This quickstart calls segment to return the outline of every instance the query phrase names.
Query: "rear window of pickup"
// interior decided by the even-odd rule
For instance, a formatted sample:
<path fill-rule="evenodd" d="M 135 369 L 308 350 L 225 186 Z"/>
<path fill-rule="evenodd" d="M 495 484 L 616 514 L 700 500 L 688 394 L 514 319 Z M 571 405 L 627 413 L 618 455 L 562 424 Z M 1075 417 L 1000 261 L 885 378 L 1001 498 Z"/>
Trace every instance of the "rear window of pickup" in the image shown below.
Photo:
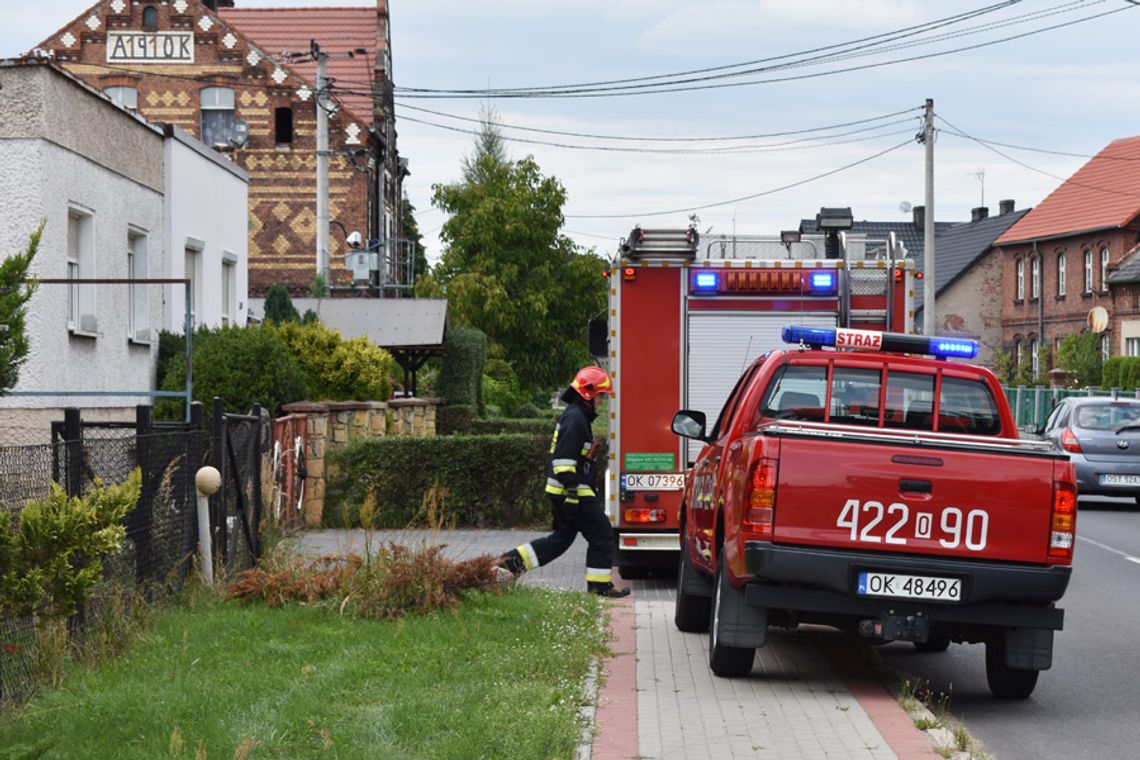
<path fill-rule="evenodd" d="M 989 386 L 980 380 L 947 376 L 940 372 L 918 372 L 880 368 L 857 367 L 830 364 L 787 364 L 771 379 L 753 423 L 757 424 L 767 419 L 798 420 L 980 435 L 998 435 L 1001 431 L 1001 418 Z"/>

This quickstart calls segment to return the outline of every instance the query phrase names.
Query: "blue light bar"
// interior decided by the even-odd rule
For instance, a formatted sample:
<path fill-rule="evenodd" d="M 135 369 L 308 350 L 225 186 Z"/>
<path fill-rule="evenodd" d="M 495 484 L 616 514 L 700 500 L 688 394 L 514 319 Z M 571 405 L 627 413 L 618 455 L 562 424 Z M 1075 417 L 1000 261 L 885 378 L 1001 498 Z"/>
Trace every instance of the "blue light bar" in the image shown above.
<path fill-rule="evenodd" d="M 916 335 L 844 328 L 833 329 L 785 326 L 783 330 L 783 339 L 786 343 L 807 345 L 815 347 L 832 346 L 842 349 L 850 349 L 868 351 L 882 351 L 928 355 L 943 359 L 956 358 L 972 359 L 979 354 L 979 344 L 972 339 L 939 337 L 928 338 Z"/>
<path fill-rule="evenodd" d="M 979 346 L 976 341 L 964 339 L 935 338 L 929 339 L 929 354 L 941 358 L 975 358 L 979 351 Z"/>
<path fill-rule="evenodd" d="M 821 271 L 811 273 L 809 283 L 809 290 L 814 294 L 831 294 L 835 292 L 837 283 L 837 277 L 835 271 Z"/>
<path fill-rule="evenodd" d="M 802 343 L 811 346 L 835 346 L 836 330 L 791 326 L 784 326 L 782 333 L 784 342 L 794 344 Z"/>
<path fill-rule="evenodd" d="M 717 272 L 696 272 L 693 279 L 693 287 L 696 292 L 715 292 L 718 290 L 719 280 Z"/>

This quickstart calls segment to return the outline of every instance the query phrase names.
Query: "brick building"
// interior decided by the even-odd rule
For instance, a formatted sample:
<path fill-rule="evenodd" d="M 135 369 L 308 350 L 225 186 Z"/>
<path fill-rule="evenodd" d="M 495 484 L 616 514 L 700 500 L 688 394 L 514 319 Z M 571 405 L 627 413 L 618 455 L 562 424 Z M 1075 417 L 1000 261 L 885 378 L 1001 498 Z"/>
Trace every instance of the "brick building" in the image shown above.
<path fill-rule="evenodd" d="M 231 0 L 101 0 L 39 44 L 31 54 L 50 57 L 123 106 L 151 121 L 175 124 L 225 154 L 249 173 L 249 295 L 262 295 L 271 284 L 286 284 L 294 295 L 307 294 L 317 271 L 317 54 L 326 58 L 329 79 L 328 116 L 329 279 L 335 290 L 354 289 L 361 293 L 395 293 L 406 275 L 397 246 L 405 162 L 398 157 L 392 105 L 390 33 L 386 0 L 377 0 L 375 7 L 333 8 L 233 8 Z M 346 240 L 351 232 L 360 232 L 361 245 L 355 252 Z"/>
<path fill-rule="evenodd" d="M 1140 254 L 1140 136 L 1113 141 L 994 242 L 1002 261 L 1001 319 L 1003 342 L 1016 362 L 1028 351 L 1036 372 L 1043 373 L 1050 368 L 1038 366 L 1038 348 L 1045 346 L 1053 357 L 1062 338 L 1088 329 L 1090 311 L 1099 305 L 1108 313 L 1108 325 L 1101 338 L 1101 355 L 1140 355 L 1140 277 L 1132 277 L 1132 263 Z"/>

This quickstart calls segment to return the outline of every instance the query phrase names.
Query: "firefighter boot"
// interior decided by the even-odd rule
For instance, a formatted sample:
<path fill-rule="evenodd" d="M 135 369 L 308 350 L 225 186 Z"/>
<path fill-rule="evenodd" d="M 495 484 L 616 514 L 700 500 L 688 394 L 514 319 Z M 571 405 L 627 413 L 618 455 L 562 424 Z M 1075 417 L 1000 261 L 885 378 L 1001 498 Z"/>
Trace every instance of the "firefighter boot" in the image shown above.
<path fill-rule="evenodd" d="M 621 588 L 617 587 L 611 582 L 596 582 L 592 581 L 587 583 L 588 588 L 588 592 L 604 597 L 611 598 L 621 598 L 629 595 L 631 591 L 629 587 Z"/>
<path fill-rule="evenodd" d="M 499 557 L 495 563 L 496 568 L 507 571 L 514 578 L 521 576 L 525 571 L 525 564 L 523 558 L 517 549 L 512 549 Z"/>

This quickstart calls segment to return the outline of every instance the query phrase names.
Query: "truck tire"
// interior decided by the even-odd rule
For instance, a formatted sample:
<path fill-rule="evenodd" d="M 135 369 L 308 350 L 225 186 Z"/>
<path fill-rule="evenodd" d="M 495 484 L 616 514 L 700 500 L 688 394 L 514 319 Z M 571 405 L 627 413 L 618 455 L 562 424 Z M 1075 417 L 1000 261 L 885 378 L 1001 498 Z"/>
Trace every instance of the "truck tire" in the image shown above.
<path fill-rule="evenodd" d="M 755 656 L 755 648 L 737 647 L 728 646 L 719 642 L 720 611 L 724 602 L 724 597 L 730 593 L 738 593 L 730 584 L 724 571 L 723 552 L 717 551 L 718 561 L 715 576 L 709 628 L 709 656 L 710 668 L 716 676 L 728 678 L 746 676 L 751 672 Z"/>
<path fill-rule="evenodd" d="M 986 672 L 988 684 L 993 696 L 1004 699 L 1024 699 L 1029 697 L 1034 690 L 1040 671 L 1012 668 L 1005 664 L 1005 643 L 1003 636 L 986 642 Z"/>
<path fill-rule="evenodd" d="M 651 573 L 651 568 L 642 566 L 618 565 L 618 573 L 621 578 L 627 580 L 636 580 L 645 579 L 649 577 Z"/>
<path fill-rule="evenodd" d="M 914 642 L 914 646 L 919 652 L 930 653 L 935 653 L 942 652 L 947 650 L 951 642 L 949 635 L 943 634 L 931 634 L 928 638 L 926 642 Z"/>
<path fill-rule="evenodd" d="M 698 572 L 689 558 L 687 540 L 681 547 L 678 566 L 676 599 L 674 620 L 676 628 L 681 631 L 698 633 L 707 631 L 710 624 L 712 598 L 708 596 L 700 596 L 684 592 L 686 580 L 694 579 Z"/>

